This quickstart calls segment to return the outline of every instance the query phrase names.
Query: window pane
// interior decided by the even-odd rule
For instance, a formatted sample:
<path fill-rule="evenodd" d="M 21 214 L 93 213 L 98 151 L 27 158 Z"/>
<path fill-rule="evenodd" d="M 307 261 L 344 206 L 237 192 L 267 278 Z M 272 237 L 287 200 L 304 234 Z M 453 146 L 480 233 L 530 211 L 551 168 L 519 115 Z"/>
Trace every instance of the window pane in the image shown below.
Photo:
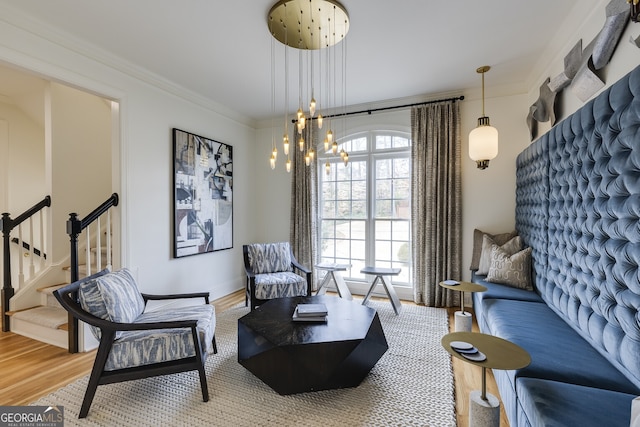
<path fill-rule="evenodd" d="M 367 174 L 366 166 L 366 162 L 360 161 L 350 161 L 349 166 L 352 171 L 352 180 L 366 180 Z"/>
<path fill-rule="evenodd" d="M 348 152 L 350 153 L 362 151 L 366 151 L 367 149 L 367 137 L 359 137 L 361 138 L 356 138 L 351 141 L 352 143 L 349 151 Z"/>
<path fill-rule="evenodd" d="M 337 258 L 341 258 L 348 259 L 350 254 L 349 253 L 349 245 L 350 241 L 346 239 L 336 239 L 336 250 L 335 248 Z"/>
<path fill-rule="evenodd" d="M 409 258 L 409 247 L 407 242 L 392 242 L 392 247 L 393 261 L 401 261 L 408 262 Z"/>
<path fill-rule="evenodd" d="M 334 240 L 332 239 L 322 239 L 321 242 L 321 256 L 323 257 L 327 257 L 332 258 L 335 256 L 334 245 Z"/>
<path fill-rule="evenodd" d="M 352 181 L 352 198 L 355 200 L 367 200 L 366 181 Z"/>
<path fill-rule="evenodd" d="M 393 139 L 393 146 L 394 148 L 398 148 L 409 147 L 409 139 L 404 137 L 394 136 Z"/>
<path fill-rule="evenodd" d="M 350 222 L 348 221 L 343 220 L 341 221 L 336 221 L 336 229 L 335 233 L 336 238 L 350 238 L 351 233 L 350 228 Z"/>
<path fill-rule="evenodd" d="M 328 218 L 333 218 L 336 216 L 335 213 L 335 202 L 331 201 L 325 201 L 323 204 L 322 211 L 323 217 Z"/>
<path fill-rule="evenodd" d="M 337 183 L 337 200 L 347 200 L 351 198 L 351 185 L 350 181 L 340 181 L 338 182 Z"/>
<path fill-rule="evenodd" d="M 395 179 L 393 189 L 393 198 L 398 199 L 409 199 L 410 195 L 410 179 Z"/>
<path fill-rule="evenodd" d="M 339 149 L 344 148 L 350 155 L 350 160 L 346 168 L 339 157 L 330 153 L 318 159 L 320 198 L 320 227 L 321 261 L 350 264 L 351 268 L 342 274 L 346 281 L 368 279 L 359 271 L 367 265 L 375 265 L 379 267 L 398 267 L 402 269 L 401 274 L 393 279 L 394 285 L 409 285 L 411 274 L 410 239 L 411 178 L 410 171 L 410 140 L 407 134 L 371 132 L 349 136 L 339 142 Z M 330 174 L 326 175 L 324 164 L 330 162 Z"/>
<path fill-rule="evenodd" d="M 322 196 L 325 201 L 329 201 L 335 198 L 335 183 L 333 182 L 323 182 L 322 187 L 323 196 Z"/>
<path fill-rule="evenodd" d="M 376 149 L 384 149 L 391 148 L 392 146 L 392 137 L 387 135 L 376 135 Z"/>
<path fill-rule="evenodd" d="M 408 240 L 409 235 L 409 225 L 410 225 L 409 221 L 393 221 L 393 240 Z"/>
<path fill-rule="evenodd" d="M 394 214 L 394 218 L 410 219 L 411 212 L 410 211 L 410 207 L 409 200 L 396 200 L 394 204 L 395 208 Z"/>
<path fill-rule="evenodd" d="M 335 221 L 329 220 L 323 220 L 321 224 L 322 230 L 322 238 L 331 238 L 335 237 Z"/>
<path fill-rule="evenodd" d="M 360 254 L 365 254 L 366 252 L 365 240 L 352 240 L 351 243 L 351 253 L 353 258 L 357 258 L 359 253 Z"/>
<path fill-rule="evenodd" d="M 389 241 L 377 240 L 375 245 L 376 261 L 376 265 L 378 265 L 378 261 L 387 260 L 391 260 L 391 242 Z"/>
<path fill-rule="evenodd" d="M 351 202 L 349 201 L 340 201 L 338 202 L 337 203 L 337 212 L 336 217 L 339 218 L 350 218 L 351 216 Z"/>
<path fill-rule="evenodd" d="M 393 178 L 410 178 L 410 159 L 393 159 Z"/>
<path fill-rule="evenodd" d="M 391 180 L 376 180 L 376 199 L 382 199 L 386 198 L 387 199 L 391 198 L 392 193 Z"/>
<path fill-rule="evenodd" d="M 338 162 L 334 163 L 336 164 L 332 164 L 332 169 L 335 168 L 337 176 L 337 179 L 340 181 L 351 180 L 351 173 L 352 169 L 350 165 L 345 166 L 343 162 Z"/>
<path fill-rule="evenodd" d="M 352 217 L 355 219 L 366 219 L 367 214 L 366 205 L 366 201 L 354 201 L 352 205 Z"/>
<path fill-rule="evenodd" d="M 375 236 L 376 240 L 391 240 L 391 221 L 382 220 L 378 220 L 375 224 L 375 229 L 376 231 Z"/>
<path fill-rule="evenodd" d="M 391 201 L 389 200 L 377 200 L 376 203 L 376 217 L 388 218 L 392 217 Z"/>
<path fill-rule="evenodd" d="M 366 236 L 366 225 L 365 221 L 352 221 L 351 225 L 351 238 L 354 239 L 359 239 L 363 241 L 365 240 Z M 362 256 L 364 259 L 364 251 Z"/>
<path fill-rule="evenodd" d="M 376 179 L 388 178 L 392 178 L 392 159 L 385 159 L 383 160 L 378 160 L 376 163 Z"/>

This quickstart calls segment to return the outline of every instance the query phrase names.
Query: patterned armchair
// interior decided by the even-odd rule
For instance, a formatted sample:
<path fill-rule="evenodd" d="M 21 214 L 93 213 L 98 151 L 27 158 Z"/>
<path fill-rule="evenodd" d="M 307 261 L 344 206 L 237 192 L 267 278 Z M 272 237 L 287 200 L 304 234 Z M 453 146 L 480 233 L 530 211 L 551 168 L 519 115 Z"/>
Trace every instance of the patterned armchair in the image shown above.
<path fill-rule="evenodd" d="M 311 270 L 298 263 L 288 242 L 280 242 L 278 243 L 256 244 L 243 245 L 243 256 L 247 280 L 245 292 L 245 305 L 250 304 L 252 310 L 265 301 L 277 298 L 299 296 L 311 296 L 312 288 Z M 304 276 L 295 273 L 294 269 L 300 271 Z"/>
<path fill-rule="evenodd" d="M 54 291 L 55 296 L 64 308 L 77 318 L 89 324 L 93 334 L 100 342 L 78 418 L 86 418 L 98 385 L 194 370 L 198 370 L 204 402 L 209 398 L 204 366 L 208 353 L 217 353 L 215 338 L 216 319 L 214 306 L 210 305 L 208 293 L 177 294 L 171 295 L 153 295 L 141 294 L 131 273 L 126 268 L 113 272 L 105 270 Z M 144 312 L 148 300 L 166 300 L 183 298 L 204 298 L 204 304 Z"/>

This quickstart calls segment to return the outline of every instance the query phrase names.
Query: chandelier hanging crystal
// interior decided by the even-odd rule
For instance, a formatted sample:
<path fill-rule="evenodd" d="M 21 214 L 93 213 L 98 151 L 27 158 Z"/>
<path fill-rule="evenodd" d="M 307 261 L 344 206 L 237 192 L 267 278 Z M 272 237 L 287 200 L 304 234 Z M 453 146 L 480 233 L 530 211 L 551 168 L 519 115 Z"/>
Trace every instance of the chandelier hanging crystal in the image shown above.
<path fill-rule="evenodd" d="M 275 70 L 276 66 L 274 41 L 278 39 L 284 46 L 284 130 L 282 140 L 286 171 L 290 173 L 292 161 L 290 143 L 297 145 L 300 151 L 305 152 L 304 159 L 307 166 L 314 161 L 313 133 L 316 125 L 318 134 L 325 127 L 324 143 L 325 153 L 331 152 L 340 157 L 346 167 L 348 163 L 348 153 L 342 149 L 338 154 L 338 146 L 335 133 L 332 128 L 331 115 L 323 114 L 323 110 L 336 109 L 340 101 L 344 110 L 346 103 L 346 51 L 344 39 L 349 29 L 349 19 L 346 9 L 339 2 L 331 0 L 281 0 L 273 6 L 269 12 L 267 20 L 269 31 L 273 37 L 271 52 L 271 83 L 272 111 L 275 116 Z M 289 133 L 289 53 L 290 49 L 297 49 L 298 57 L 298 108 L 293 122 L 295 126 L 291 141 Z M 342 78 L 339 83 L 336 74 L 337 63 L 334 47 L 342 41 L 341 67 L 343 71 Z M 272 152 L 270 160 L 271 168 L 275 169 L 278 151 L 275 136 L 272 134 Z M 336 97 L 337 84 L 342 84 L 341 100 Z M 308 141 L 305 141 L 303 130 L 309 125 Z M 330 174 L 330 162 L 325 164 L 326 172 Z M 333 59 L 329 53 L 333 49 Z"/>

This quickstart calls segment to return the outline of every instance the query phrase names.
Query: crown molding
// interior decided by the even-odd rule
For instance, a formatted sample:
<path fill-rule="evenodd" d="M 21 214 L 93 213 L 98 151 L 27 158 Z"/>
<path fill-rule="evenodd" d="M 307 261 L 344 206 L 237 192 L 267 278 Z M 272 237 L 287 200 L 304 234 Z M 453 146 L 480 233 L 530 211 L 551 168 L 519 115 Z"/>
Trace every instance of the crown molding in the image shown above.
<path fill-rule="evenodd" d="M 4 22 L 26 32 L 89 60 L 120 72 L 128 76 L 209 110 L 216 114 L 245 126 L 255 128 L 255 121 L 209 98 L 203 96 L 133 63 L 111 53 L 97 46 L 87 42 L 45 22 L 36 19 L 6 4 L 1 4 L 0 9 L 0 22 Z M 71 85 L 82 88 L 82 83 L 70 81 Z M 60 80 L 60 76 L 42 76 Z M 42 75 L 42 70 L 38 70 L 38 74 Z M 57 68 L 58 64 L 50 64 Z"/>

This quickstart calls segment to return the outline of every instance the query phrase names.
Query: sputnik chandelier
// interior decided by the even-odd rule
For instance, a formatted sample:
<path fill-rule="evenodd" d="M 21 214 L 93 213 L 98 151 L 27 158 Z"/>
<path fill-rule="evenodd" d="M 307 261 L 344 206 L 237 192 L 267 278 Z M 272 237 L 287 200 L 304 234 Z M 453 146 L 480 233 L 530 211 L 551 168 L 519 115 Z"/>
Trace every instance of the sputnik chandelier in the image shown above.
<path fill-rule="evenodd" d="M 271 48 L 271 85 L 272 111 L 275 116 L 276 92 L 276 53 L 275 40 L 281 42 L 284 47 L 284 131 L 282 139 L 283 151 L 286 157 L 285 168 L 290 173 L 292 163 L 290 152 L 289 124 L 294 123 L 294 138 L 301 152 L 305 152 L 305 162 L 308 167 L 314 160 L 315 154 L 313 139 L 314 120 L 319 137 L 325 126 L 324 141 L 325 152 L 340 155 L 345 167 L 348 163 L 348 153 L 343 149 L 338 153 L 338 146 L 331 119 L 334 115 L 323 115 L 322 111 L 336 110 L 341 103 L 343 110 L 346 105 L 346 44 L 344 40 L 349 28 L 349 18 L 345 8 L 338 1 L 328 0 L 281 0 L 271 8 L 267 20 L 269 31 L 273 37 Z M 289 53 L 298 53 L 298 110 L 293 120 L 289 122 Z M 278 152 L 275 135 L 272 135 L 272 152 L 270 160 L 271 168 L 275 169 Z M 337 44 L 341 45 L 341 77 L 338 82 L 337 63 Z M 328 160 L 325 165 L 326 174 L 330 173 L 331 165 Z M 307 128 L 308 143 L 303 139 Z M 337 92 L 341 85 L 339 98 Z"/>

